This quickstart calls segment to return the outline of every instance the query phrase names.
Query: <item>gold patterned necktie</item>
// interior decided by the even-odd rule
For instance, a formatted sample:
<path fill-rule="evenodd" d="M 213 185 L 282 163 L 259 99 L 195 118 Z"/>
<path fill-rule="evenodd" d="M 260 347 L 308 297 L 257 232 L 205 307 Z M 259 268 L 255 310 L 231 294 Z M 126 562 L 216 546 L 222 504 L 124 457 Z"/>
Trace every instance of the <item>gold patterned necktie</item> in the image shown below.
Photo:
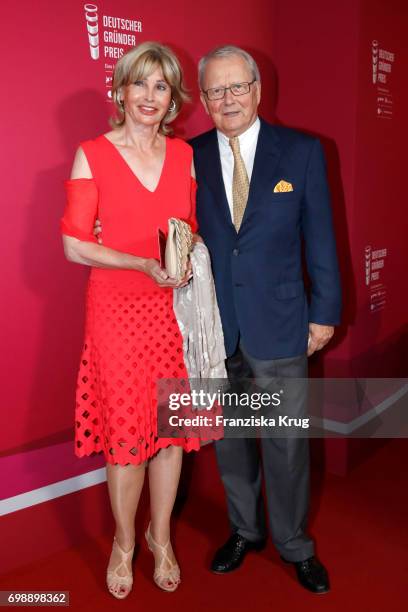
<path fill-rule="evenodd" d="M 232 150 L 234 158 L 234 165 L 232 186 L 233 204 L 233 222 L 237 232 L 239 231 L 247 203 L 249 190 L 249 181 L 245 165 L 240 153 L 239 137 L 234 137 L 229 139 L 229 144 Z"/>

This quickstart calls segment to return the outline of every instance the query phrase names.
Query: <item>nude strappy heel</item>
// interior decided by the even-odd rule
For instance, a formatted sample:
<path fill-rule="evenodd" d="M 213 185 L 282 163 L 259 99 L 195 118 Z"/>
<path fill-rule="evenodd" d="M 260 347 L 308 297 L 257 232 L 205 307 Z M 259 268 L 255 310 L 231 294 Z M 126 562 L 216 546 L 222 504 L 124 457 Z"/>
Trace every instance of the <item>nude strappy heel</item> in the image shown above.
<path fill-rule="evenodd" d="M 118 543 L 115 536 L 113 542 L 113 547 L 116 547 L 121 556 L 121 560 L 115 568 L 107 571 L 106 580 L 109 592 L 117 599 L 123 599 L 128 596 L 132 588 L 133 578 L 132 569 L 129 573 L 129 564 L 131 565 L 133 555 L 135 546 L 133 546 L 131 550 L 127 552 L 122 549 Z M 122 576 L 117 572 L 123 567 L 126 571 L 126 574 Z M 116 594 L 112 589 L 115 584 L 119 585 L 119 590 Z M 126 591 L 122 592 L 121 587 L 126 588 Z"/>
<path fill-rule="evenodd" d="M 175 591 L 181 582 L 180 575 L 180 569 L 177 563 L 171 563 L 168 553 L 168 549 L 170 542 L 170 538 L 164 546 L 157 543 L 153 538 L 150 531 L 150 522 L 148 528 L 145 533 L 145 537 L 150 551 L 154 554 L 154 546 L 161 554 L 161 559 L 159 565 L 155 566 L 155 569 L 153 578 L 156 585 L 164 591 L 171 592 Z"/>

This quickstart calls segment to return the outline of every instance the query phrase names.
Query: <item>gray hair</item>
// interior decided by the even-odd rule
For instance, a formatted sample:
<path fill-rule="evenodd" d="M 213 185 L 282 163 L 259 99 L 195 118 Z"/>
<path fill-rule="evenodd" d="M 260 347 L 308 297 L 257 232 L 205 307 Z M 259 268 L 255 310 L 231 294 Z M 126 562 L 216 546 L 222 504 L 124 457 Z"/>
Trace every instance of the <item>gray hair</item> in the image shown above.
<path fill-rule="evenodd" d="M 228 56 L 237 55 L 243 58 L 247 64 L 251 72 L 254 79 L 259 82 L 261 81 L 260 72 L 258 67 L 253 57 L 248 52 L 241 48 L 233 45 L 225 45 L 214 49 L 200 59 L 198 65 L 198 79 L 200 88 L 201 90 L 206 66 L 210 60 L 217 58 L 230 57 Z"/>

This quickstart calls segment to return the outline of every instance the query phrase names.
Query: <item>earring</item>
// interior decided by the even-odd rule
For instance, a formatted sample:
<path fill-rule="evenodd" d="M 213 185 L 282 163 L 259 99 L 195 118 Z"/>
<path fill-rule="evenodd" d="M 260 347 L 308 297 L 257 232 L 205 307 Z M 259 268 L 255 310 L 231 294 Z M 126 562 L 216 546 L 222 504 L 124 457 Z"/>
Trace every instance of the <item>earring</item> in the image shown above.
<path fill-rule="evenodd" d="M 173 98 L 168 109 L 168 112 L 171 113 L 175 112 L 176 108 L 176 104 Z"/>
<path fill-rule="evenodd" d="M 119 106 L 122 112 L 125 112 L 124 106 L 124 102 L 122 98 L 121 100 L 117 94 L 116 99 L 117 103 Z"/>

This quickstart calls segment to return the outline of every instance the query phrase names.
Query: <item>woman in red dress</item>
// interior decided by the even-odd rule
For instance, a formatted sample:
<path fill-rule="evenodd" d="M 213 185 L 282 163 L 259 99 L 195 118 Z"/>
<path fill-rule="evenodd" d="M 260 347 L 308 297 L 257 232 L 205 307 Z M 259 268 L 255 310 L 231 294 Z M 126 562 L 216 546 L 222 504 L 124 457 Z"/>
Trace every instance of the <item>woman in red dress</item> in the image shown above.
<path fill-rule="evenodd" d="M 169 137 L 168 123 L 175 118 L 187 97 L 179 63 L 171 50 L 157 43 L 144 43 L 124 55 L 115 66 L 112 95 L 118 111 L 114 130 L 81 144 L 76 154 L 70 180 L 66 181 L 67 205 L 61 225 L 65 254 L 70 261 L 91 267 L 87 291 L 85 338 L 77 385 L 75 452 L 79 457 L 102 451 L 106 459 L 108 489 L 116 528 L 107 574 L 107 586 L 116 598 L 126 598 L 132 587 L 132 560 L 135 536 L 134 520 L 147 468 L 150 488 L 151 520 L 145 537 L 155 560 L 154 581 L 163 590 L 174 591 L 180 582 L 180 572 L 170 542 L 170 520 L 179 481 L 183 452 L 201 448 L 197 438 L 157 438 L 157 410 L 156 381 L 161 378 L 188 378 L 183 359 L 182 339 L 173 311 L 173 289 L 188 283 L 191 272 L 179 283 L 169 277 L 156 260 L 158 252 L 157 228 L 166 231 L 168 218 L 172 216 L 187 220 L 195 232 L 195 183 L 191 147 L 181 140 Z M 92 235 L 96 217 L 100 218 L 103 229 L 103 245 Z"/>

